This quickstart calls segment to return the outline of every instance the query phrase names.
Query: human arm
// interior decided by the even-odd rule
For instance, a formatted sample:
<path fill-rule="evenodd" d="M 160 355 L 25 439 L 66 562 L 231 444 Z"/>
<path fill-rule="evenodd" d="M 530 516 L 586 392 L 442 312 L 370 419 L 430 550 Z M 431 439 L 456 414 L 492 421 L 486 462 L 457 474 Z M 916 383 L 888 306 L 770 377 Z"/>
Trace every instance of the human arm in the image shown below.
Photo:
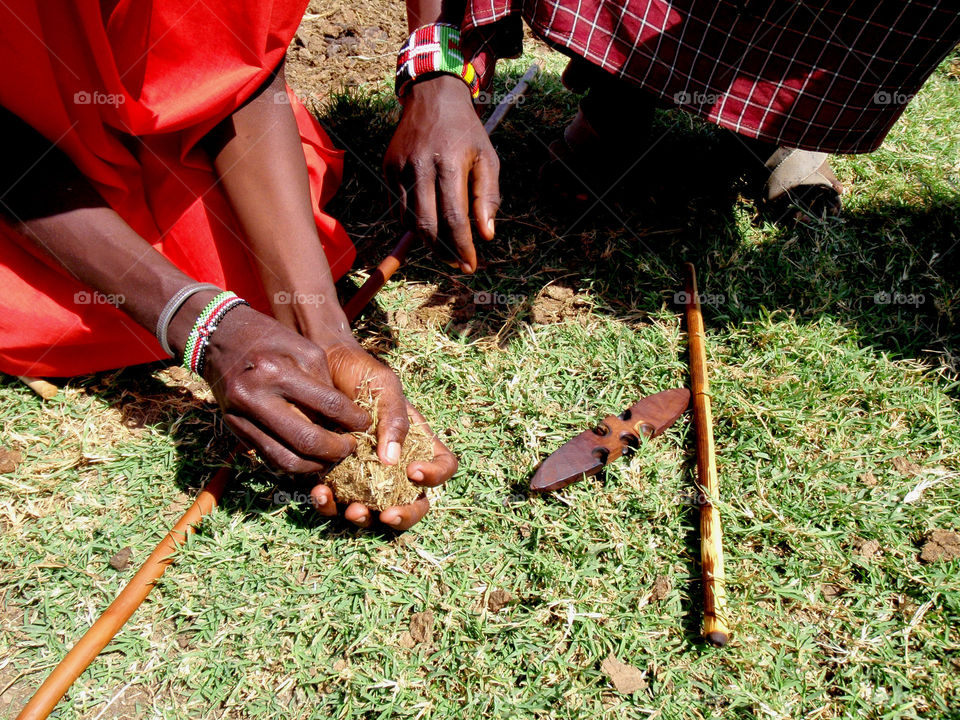
<path fill-rule="evenodd" d="M 105 201 L 65 155 L 12 114 L 0 111 L 0 129 L 7 145 L 6 161 L 0 169 L 0 210 L 22 237 L 81 283 L 117 301 L 117 307 L 138 324 L 152 332 L 167 300 L 182 288 L 195 282 L 145 241 Z M 326 420 L 332 428 L 355 429 L 365 426 L 370 418 L 331 385 L 323 386 L 314 369 L 321 351 L 272 319 L 243 306 L 229 313 L 212 337 L 206 364 L 206 377 L 222 396 L 243 395 L 243 402 L 231 410 L 264 427 L 288 452 L 282 456 L 261 448 L 276 465 L 302 472 L 320 469 L 353 451 L 354 443 L 348 435 L 326 430 L 303 418 L 297 407 Z M 196 316 L 215 293 L 206 290 L 191 297 L 170 322 L 168 338 L 175 351 L 182 351 Z M 283 375 L 286 384 L 281 389 L 270 382 L 273 374 Z"/>
<path fill-rule="evenodd" d="M 12 114 L 0 109 L 0 135 L 6 142 L 5 162 L 0 167 L 0 211 L 23 238 L 91 289 L 120 300 L 118 307 L 137 323 L 152 332 L 166 300 L 195 280 L 184 274 L 131 229 L 121 217 L 110 208 L 66 156 Z M 204 370 L 224 413 L 263 432 L 251 442 L 271 464 L 290 472 L 321 472 L 355 449 L 353 438 L 341 431 L 367 428 L 371 419 L 332 384 L 327 356 L 317 345 L 273 319 L 244 306 L 229 312 L 211 338 Z M 214 293 L 204 292 L 191 297 L 171 321 L 168 337 L 175 351 L 181 351 L 195 319 Z M 400 516 L 394 527 L 402 528 L 420 518 L 423 509 Z M 424 472 L 425 483 L 437 479 Z"/>
<path fill-rule="evenodd" d="M 333 281 L 314 220 L 306 165 L 295 117 L 288 101 L 282 65 L 254 96 L 213 131 L 205 143 L 256 262 L 276 318 L 323 349 L 333 384 L 352 400 L 364 383 L 376 390 L 378 454 L 382 463 L 395 464 L 408 429 L 408 405 L 397 375 L 366 352 L 354 338 L 338 301 Z M 450 477 L 456 468 L 456 459 L 436 440 L 434 462 L 408 467 L 410 479 L 424 485 L 438 485 Z M 426 501 L 383 511 L 380 518 L 388 525 L 404 527 L 414 524 L 427 509 Z M 321 511 L 330 514 L 337 511 L 327 488 L 318 486 L 313 495 Z M 370 520 L 369 511 L 361 505 L 347 507 L 346 517 L 362 524 Z"/>
<path fill-rule="evenodd" d="M 500 202 L 498 157 L 474 110 L 469 90 L 463 80 L 448 74 L 437 74 L 413 81 L 400 100 L 404 111 L 384 158 L 384 170 L 389 189 L 397 198 L 397 205 L 404 224 L 437 250 L 444 259 L 453 260 L 462 272 L 471 273 L 477 269 L 477 256 L 470 223 L 472 217 L 480 237 L 490 241 L 495 235 L 494 219 Z M 464 0 L 406 0 L 409 31 L 433 22 L 445 22 L 459 26 L 463 18 Z"/>

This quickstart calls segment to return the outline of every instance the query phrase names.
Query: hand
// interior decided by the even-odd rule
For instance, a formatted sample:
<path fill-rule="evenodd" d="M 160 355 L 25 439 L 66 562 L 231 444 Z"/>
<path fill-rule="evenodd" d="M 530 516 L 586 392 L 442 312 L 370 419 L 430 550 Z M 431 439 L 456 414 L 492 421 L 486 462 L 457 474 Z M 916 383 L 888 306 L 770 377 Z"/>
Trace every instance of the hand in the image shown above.
<path fill-rule="evenodd" d="M 269 464 L 286 473 L 324 472 L 356 449 L 353 436 L 327 428 L 361 432 L 370 426 L 371 417 L 335 386 L 330 373 L 327 356 L 320 347 L 274 320 L 246 306 L 241 306 L 228 312 L 211 337 L 206 353 L 204 373 L 221 408 L 225 424 L 241 439 L 256 449 Z"/>
<path fill-rule="evenodd" d="M 473 273 L 477 266 L 477 258 L 470 227 L 471 210 L 480 236 L 489 241 L 494 238 L 494 218 L 500 203 L 498 179 L 499 160 L 473 108 L 468 88 L 462 80 L 451 75 L 441 75 L 414 83 L 405 93 L 403 115 L 385 155 L 384 170 L 390 190 L 398 195 L 404 224 L 419 234 L 428 245 L 443 247 L 464 273 Z"/>
<path fill-rule="evenodd" d="M 409 429 L 408 414 L 433 437 L 433 462 L 412 461 L 406 468 L 408 478 L 415 484 L 425 487 L 434 487 L 443 483 L 453 475 L 457 468 L 457 459 L 431 431 L 422 415 L 406 402 L 399 379 L 389 368 L 375 359 L 352 339 L 325 348 L 331 376 L 336 387 L 349 397 L 355 400 L 358 389 L 365 385 L 370 388 L 377 402 L 377 451 L 381 462 L 392 465 L 398 462 L 402 445 Z M 408 505 L 386 508 L 379 514 L 379 520 L 392 529 L 405 530 L 417 523 L 429 510 L 429 501 L 424 495 Z M 312 499 L 319 512 L 329 516 L 336 515 L 337 507 L 330 488 L 319 483 L 311 492 Z M 347 519 L 363 527 L 369 526 L 373 521 L 371 510 L 359 503 L 351 503 L 343 513 Z"/>

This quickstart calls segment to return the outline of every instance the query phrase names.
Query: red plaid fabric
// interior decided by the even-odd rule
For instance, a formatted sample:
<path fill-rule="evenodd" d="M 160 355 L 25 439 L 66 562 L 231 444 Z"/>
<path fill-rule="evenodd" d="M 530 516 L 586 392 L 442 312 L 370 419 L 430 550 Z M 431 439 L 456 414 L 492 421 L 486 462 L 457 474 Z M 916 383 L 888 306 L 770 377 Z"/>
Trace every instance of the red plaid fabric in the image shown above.
<path fill-rule="evenodd" d="M 473 66 L 489 82 L 495 56 L 505 57 L 503 48 L 517 49 L 521 15 L 536 33 L 563 53 L 580 57 L 720 126 L 780 145 L 836 153 L 860 153 L 876 149 L 908 103 L 944 57 L 960 42 L 960 16 L 956 2 L 905 2 L 901 0 L 673 0 L 468 0 L 463 26 L 464 47 L 478 57 Z"/>

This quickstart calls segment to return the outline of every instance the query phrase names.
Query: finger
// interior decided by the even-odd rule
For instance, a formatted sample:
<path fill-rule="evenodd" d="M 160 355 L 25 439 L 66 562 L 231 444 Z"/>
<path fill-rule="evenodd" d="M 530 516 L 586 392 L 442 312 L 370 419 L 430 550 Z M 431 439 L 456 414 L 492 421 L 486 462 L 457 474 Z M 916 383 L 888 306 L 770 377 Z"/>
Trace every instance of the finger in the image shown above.
<path fill-rule="evenodd" d="M 442 453 L 436 454 L 431 462 L 417 461 L 411 462 L 407 468 L 408 478 L 416 485 L 427 487 L 436 487 L 446 482 L 456 471 L 458 467 L 457 458 L 448 450 L 444 449 Z"/>
<path fill-rule="evenodd" d="M 346 394 L 331 386 L 325 386 L 303 375 L 296 375 L 282 380 L 281 389 L 287 399 L 304 409 L 308 409 L 317 416 L 327 420 L 334 425 L 348 431 L 363 431 L 369 428 L 372 422 L 370 415 L 356 404 Z"/>
<path fill-rule="evenodd" d="M 434 487 L 444 483 L 455 473 L 458 467 L 458 461 L 456 457 L 432 431 L 421 414 L 411 406 L 407 409 L 414 423 L 420 426 L 431 436 L 434 456 L 432 462 L 414 461 L 407 466 L 407 477 L 415 484 L 427 487 Z"/>
<path fill-rule="evenodd" d="M 338 462 L 355 451 L 356 441 L 351 435 L 332 432 L 311 421 L 297 408 L 281 398 L 272 398 L 263 405 L 261 410 L 254 419 L 268 432 L 273 435 L 291 452 L 303 459 Z"/>
<path fill-rule="evenodd" d="M 376 430 L 377 438 L 377 453 L 381 462 L 388 465 L 396 465 L 399 461 L 403 444 L 409 430 L 409 421 L 407 413 L 408 405 L 398 382 L 391 384 L 380 391 L 377 397 L 377 404 L 378 422 Z"/>
<path fill-rule="evenodd" d="M 310 459 L 299 457 L 247 419 L 235 415 L 225 414 L 224 421 L 227 426 L 237 437 L 257 450 L 263 460 L 278 471 L 291 474 L 297 474 L 325 472 L 329 467 L 329 463 L 318 462 Z"/>
<path fill-rule="evenodd" d="M 337 515 L 337 507 L 331 489 L 327 486 L 323 484 L 318 484 L 312 488 L 310 495 L 311 501 L 316 510 L 322 515 L 329 517 Z"/>
<path fill-rule="evenodd" d="M 384 510 L 380 514 L 380 519 L 383 524 L 400 531 L 407 530 L 421 520 L 429 512 L 430 504 L 426 496 L 422 496 L 409 504 L 401 506 L 393 506 Z"/>
<path fill-rule="evenodd" d="M 436 199 L 435 172 L 433 165 L 419 165 L 413 177 L 412 207 L 408 205 L 408 215 L 407 226 L 415 230 L 418 236 L 431 247 L 436 245 L 438 228 Z M 409 202 L 412 194 L 408 191 L 407 197 Z"/>
<path fill-rule="evenodd" d="M 394 164 L 389 162 L 385 159 L 383 171 L 386 181 L 389 209 L 391 216 L 395 220 L 399 222 L 403 222 L 407 207 L 407 190 L 405 185 L 401 179 L 401 174 L 399 168 Z"/>
<path fill-rule="evenodd" d="M 491 241 L 495 234 L 495 225 L 494 220 L 500 205 L 501 199 L 499 187 L 499 159 L 492 147 L 487 151 L 482 151 L 479 155 L 472 171 L 473 211 L 479 234 L 487 241 Z"/>
<path fill-rule="evenodd" d="M 442 167 L 439 177 L 440 206 L 442 211 L 443 240 L 449 239 L 453 244 L 454 255 L 458 258 L 461 271 L 465 273 L 471 273 L 476 269 L 477 259 L 472 237 L 468 213 L 468 178 L 464 168 L 457 165 Z"/>
<path fill-rule="evenodd" d="M 347 507 L 344 513 L 344 517 L 360 527 L 369 527 L 372 522 L 371 514 L 367 507 L 359 503 L 354 502 Z"/>

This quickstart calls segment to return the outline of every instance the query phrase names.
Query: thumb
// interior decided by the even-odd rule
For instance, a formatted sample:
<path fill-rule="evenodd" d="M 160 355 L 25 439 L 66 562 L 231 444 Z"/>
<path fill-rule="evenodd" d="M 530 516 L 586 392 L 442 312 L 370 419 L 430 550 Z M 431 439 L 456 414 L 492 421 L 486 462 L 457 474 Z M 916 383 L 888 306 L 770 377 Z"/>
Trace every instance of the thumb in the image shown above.
<path fill-rule="evenodd" d="M 399 462 L 402 446 L 409 429 L 409 423 L 406 400 L 399 388 L 387 388 L 378 397 L 378 421 L 376 431 L 378 456 L 381 462 L 388 465 L 395 465 Z"/>
<path fill-rule="evenodd" d="M 481 152 L 472 170 L 472 178 L 473 210 L 478 232 L 486 241 L 490 241 L 494 238 L 495 232 L 494 219 L 497 213 L 501 200 L 499 185 L 499 160 L 492 147 L 487 151 Z"/>

